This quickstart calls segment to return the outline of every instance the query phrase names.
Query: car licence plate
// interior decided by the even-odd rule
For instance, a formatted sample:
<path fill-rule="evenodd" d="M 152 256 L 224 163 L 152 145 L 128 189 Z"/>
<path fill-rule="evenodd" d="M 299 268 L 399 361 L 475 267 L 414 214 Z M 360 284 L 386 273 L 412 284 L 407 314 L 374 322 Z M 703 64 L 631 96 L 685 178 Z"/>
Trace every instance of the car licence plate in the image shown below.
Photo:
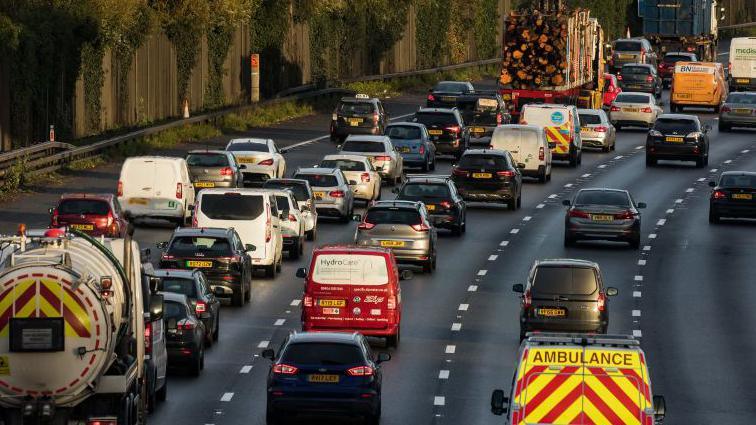
<path fill-rule="evenodd" d="M 148 205 L 149 202 L 148 199 L 142 198 L 130 198 L 129 200 L 129 204 L 136 205 Z"/>
<path fill-rule="evenodd" d="M 668 142 L 680 143 L 683 142 L 684 138 L 682 137 L 665 137 L 665 141 Z"/>
<path fill-rule="evenodd" d="M 639 112 L 639 108 L 622 108 L 622 111 L 625 112 L 632 112 L 636 113 Z"/>
<path fill-rule="evenodd" d="M 322 307 L 345 307 L 346 303 L 345 300 L 335 300 L 325 299 L 321 299 L 318 301 L 318 305 Z"/>
<path fill-rule="evenodd" d="M 472 127 L 471 132 L 476 133 L 483 133 L 485 132 L 485 128 L 481 127 Z"/>
<path fill-rule="evenodd" d="M 86 231 L 90 231 L 94 229 L 94 226 L 91 224 L 71 224 L 70 226 L 72 229 Z"/>
<path fill-rule="evenodd" d="M 537 313 L 541 316 L 546 317 L 562 317 L 566 316 L 566 311 L 565 309 L 557 308 L 539 308 Z"/>
<path fill-rule="evenodd" d="M 593 221 L 604 222 L 613 221 L 613 216 L 611 215 L 600 215 L 591 214 L 591 220 Z"/>
<path fill-rule="evenodd" d="M 252 163 L 252 164 L 256 163 L 256 158 L 254 157 L 237 157 L 237 162 L 247 164 Z"/>
<path fill-rule="evenodd" d="M 746 200 L 751 200 L 753 199 L 753 195 L 751 194 L 733 194 L 732 197 L 733 199 Z"/>
<path fill-rule="evenodd" d="M 398 152 L 403 153 L 407 153 L 411 152 L 411 151 L 410 147 L 398 147 L 397 150 Z"/>
<path fill-rule="evenodd" d="M 482 179 L 491 178 L 493 174 L 489 173 L 472 173 L 472 177 L 475 178 Z"/>
<path fill-rule="evenodd" d="M 361 124 L 363 120 L 362 118 L 350 118 L 348 121 L 351 127 L 352 126 L 357 126 Z"/>
<path fill-rule="evenodd" d="M 443 131 L 442 130 L 432 129 L 427 132 L 431 135 L 437 136 L 438 135 L 442 135 L 443 133 Z"/>
<path fill-rule="evenodd" d="M 190 260 L 186 262 L 187 267 L 208 268 L 212 267 L 212 261 L 202 261 Z"/>
<path fill-rule="evenodd" d="M 432 204 L 426 204 L 426 207 L 427 211 L 434 211 L 436 208 L 436 206 Z"/>
<path fill-rule="evenodd" d="M 457 99 L 455 97 L 451 96 L 442 96 L 442 100 L 445 102 L 453 102 Z"/>
<path fill-rule="evenodd" d="M 405 246 L 405 242 L 403 241 L 389 240 L 383 240 L 379 242 L 382 247 L 401 247 Z"/>
<path fill-rule="evenodd" d="M 313 195 L 316 200 L 322 200 L 325 196 L 325 192 L 314 192 Z"/>
<path fill-rule="evenodd" d="M 322 308 L 322 314 L 327 315 L 339 315 L 340 313 L 340 308 L 332 307 L 326 307 Z"/>
<path fill-rule="evenodd" d="M 215 183 L 213 182 L 195 182 L 194 185 L 194 187 L 205 188 L 211 188 L 215 187 Z"/>
<path fill-rule="evenodd" d="M 742 83 L 747 84 L 751 81 L 748 79 L 736 79 L 737 84 L 738 83 Z"/>
<path fill-rule="evenodd" d="M 308 381 L 315 383 L 339 383 L 339 375 L 323 374 L 312 374 L 308 376 Z"/>
<path fill-rule="evenodd" d="M 675 97 L 682 99 L 689 99 L 693 96 L 689 93 L 675 93 Z"/>
<path fill-rule="evenodd" d="M 751 109 L 745 108 L 738 108 L 733 110 L 733 113 L 739 115 L 750 115 L 751 113 Z"/>

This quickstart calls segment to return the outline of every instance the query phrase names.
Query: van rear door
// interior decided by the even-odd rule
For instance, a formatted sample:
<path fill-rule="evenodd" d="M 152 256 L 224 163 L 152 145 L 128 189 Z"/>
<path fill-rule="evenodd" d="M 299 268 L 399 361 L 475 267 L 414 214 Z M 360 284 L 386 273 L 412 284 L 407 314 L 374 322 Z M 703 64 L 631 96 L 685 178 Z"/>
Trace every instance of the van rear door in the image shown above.
<path fill-rule="evenodd" d="M 243 244 L 252 244 L 257 248 L 249 253 L 252 259 L 266 258 L 267 242 L 272 236 L 271 214 L 270 206 L 266 204 L 264 197 L 269 195 L 257 193 L 242 193 L 235 191 L 222 192 L 217 190 L 206 190 L 199 193 L 199 210 L 197 216 L 197 227 L 217 227 L 226 228 L 233 227 L 239 235 Z"/>
<path fill-rule="evenodd" d="M 120 180 L 123 186 L 123 196 L 128 199 L 133 197 L 152 198 L 154 195 L 154 185 L 155 179 L 156 163 L 154 159 L 136 158 L 125 162 L 123 171 L 122 171 Z"/>

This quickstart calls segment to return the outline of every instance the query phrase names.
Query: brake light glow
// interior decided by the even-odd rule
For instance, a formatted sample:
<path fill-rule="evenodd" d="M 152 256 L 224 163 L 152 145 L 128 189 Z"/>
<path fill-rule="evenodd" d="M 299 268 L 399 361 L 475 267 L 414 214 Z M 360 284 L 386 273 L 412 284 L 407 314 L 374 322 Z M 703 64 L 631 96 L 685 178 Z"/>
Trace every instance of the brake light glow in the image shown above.
<path fill-rule="evenodd" d="M 718 190 L 717 190 L 712 193 L 712 199 L 726 199 L 727 197 L 726 193 L 722 191 Z"/>
<path fill-rule="evenodd" d="M 602 133 L 607 131 L 607 127 L 603 126 L 596 126 L 598 127 L 593 127 L 592 131 L 593 130 L 597 132 L 602 132 Z"/>
<path fill-rule="evenodd" d="M 345 196 L 345 192 L 341 190 L 337 190 L 335 191 L 331 191 L 329 192 L 329 196 L 335 198 L 342 198 Z"/>
<path fill-rule="evenodd" d="M 351 368 L 346 371 L 348 375 L 353 376 L 372 376 L 374 372 L 373 368 L 369 366 L 361 366 L 357 367 Z"/>
<path fill-rule="evenodd" d="M 721 112 L 731 112 L 731 108 L 728 106 L 724 106 L 721 108 Z"/>
<path fill-rule="evenodd" d="M 361 180 L 363 183 L 367 183 L 371 181 L 370 174 L 366 172 L 361 174 Z"/>
<path fill-rule="evenodd" d="M 195 313 L 198 314 L 203 313 L 207 311 L 207 306 L 205 302 L 203 301 L 197 301 L 195 308 Z"/>
<path fill-rule="evenodd" d="M 458 168 L 453 168 L 452 170 L 452 174 L 456 176 L 468 176 L 468 171 L 462 170 Z"/>
<path fill-rule="evenodd" d="M 119 180 L 117 184 L 117 195 L 118 197 L 122 197 L 123 195 L 123 185 L 122 181 Z"/>
<path fill-rule="evenodd" d="M 543 146 L 542 146 L 540 147 L 539 148 L 539 160 L 544 160 L 545 158 L 545 150 Z"/>
<path fill-rule="evenodd" d="M 294 366 L 283 364 L 275 364 L 273 367 L 273 373 L 287 375 L 293 375 L 297 374 L 298 370 L 298 368 Z"/>
<path fill-rule="evenodd" d="M 649 75 L 646 77 L 646 81 L 649 82 L 653 82 L 653 77 L 650 75 Z"/>
<path fill-rule="evenodd" d="M 266 233 L 265 237 L 266 239 L 266 243 L 270 242 L 270 241 L 272 237 L 272 231 L 271 216 L 270 209 L 266 209 Z"/>
<path fill-rule="evenodd" d="M 148 355 L 152 353 L 152 322 L 147 322 L 145 325 L 144 337 L 145 347 L 145 354 L 149 354 Z"/>
<path fill-rule="evenodd" d="M 363 230 L 369 230 L 373 229 L 376 225 L 373 223 L 367 222 L 363 221 L 365 222 L 361 222 L 358 226 L 358 229 Z"/>
<path fill-rule="evenodd" d="M 395 310 L 396 308 L 396 297 L 394 296 L 389 296 L 387 300 L 387 309 L 391 310 Z"/>
<path fill-rule="evenodd" d="M 186 319 L 182 319 L 177 325 L 177 329 L 180 330 L 191 330 L 194 328 L 194 324 Z"/>
<path fill-rule="evenodd" d="M 116 418 L 92 418 L 87 421 L 87 425 L 117 425 L 117 422 L 118 423 Z"/>
<path fill-rule="evenodd" d="M 459 126 L 449 126 L 451 127 L 446 127 L 446 131 L 447 130 L 453 133 L 460 133 L 461 131 L 461 127 Z"/>
<path fill-rule="evenodd" d="M 604 311 L 606 306 L 606 295 L 603 293 L 599 293 L 597 300 L 597 307 L 598 311 Z"/>
<path fill-rule="evenodd" d="M 618 106 L 612 105 L 610 109 L 610 111 L 614 112 L 619 111 L 620 111 L 620 108 Z"/>
<path fill-rule="evenodd" d="M 165 253 L 164 252 L 161 256 L 161 260 L 171 260 L 175 259 L 175 256 Z"/>
<path fill-rule="evenodd" d="M 503 118 L 502 120 L 502 115 L 501 113 L 497 113 L 496 117 L 497 125 L 498 125 L 502 124 Z"/>
<path fill-rule="evenodd" d="M 421 144 L 418 149 L 419 154 L 424 154 L 425 152 L 425 146 Z"/>
<path fill-rule="evenodd" d="M 614 215 L 615 219 L 622 220 L 629 220 L 634 218 L 634 214 L 630 211 L 628 210 Z"/>
<path fill-rule="evenodd" d="M 304 306 L 307 307 L 312 307 L 313 305 L 313 298 L 310 296 L 304 296 L 303 303 Z"/>
<path fill-rule="evenodd" d="M 233 171 L 231 167 L 225 167 L 220 170 L 220 175 L 225 176 L 229 176 L 233 175 Z"/>
<path fill-rule="evenodd" d="M 432 102 L 435 101 L 435 96 L 433 94 L 429 94 L 427 97 L 427 100 Z"/>
<path fill-rule="evenodd" d="M 176 190 L 176 195 L 175 193 L 176 198 L 180 200 L 181 199 L 183 198 L 183 187 L 182 183 L 177 183 Z"/>
<path fill-rule="evenodd" d="M 647 113 L 651 113 L 652 111 L 653 110 L 649 107 L 645 107 L 640 109 L 640 112 Z"/>
<path fill-rule="evenodd" d="M 382 155 L 381 156 L 377 156 L 375 157 L 375 161 L 391 161 L 391 157 L 390 156 Z"/>
<path fill-rule="evenodd" d="M 112 211 L 108 211 L 108 213 L 106 217 L 106 227 L 111 227 L 114 223 L 114 217 Z"/>
<path fill-rule="evenodd" d="M 271 166 L 274 164 L 274 160 L 271 158 L 267 159 L 266 159 L 259 162 L 258 165 L 267 166 Z"/>
<path fill-rule="evenodd" d="M 579 218 L 583 218 L 587 219 L 590 218 L 589 214 L 583 211 L 574 209 L 569 211 L 568 216 L 569 214 L 569 217 Z"/>
<path fill-rule="evenodd" d="M 509 170 L 505 170 L 503 171 L 497 171 L 496 174 L 497 176 L 508 177 L 514 177 L 515 175 L 514 171 Z"/>
<path fill-rule="evenodd" d="M 415 224 L 411 225 L 411 228 L 416 231 L 421 232 L 426 232 L 430 230 L 430 227 L 424 223 L 418 223 L 420 224 Z"/>
<path fill-rule="evenodd" d="M 452 203 L 449 201 L 443 201 L 438 204 L 443 208 L 448 209 L 452 208 Z"/>
<path fill-rule="evenodd" d="M 522 306 L 523 308 L 527 308 L 531 307 L 532 303 L 532 296 L 530 290 L 526 290 L 528 291 L 525 291 L 522 297 Z"/>

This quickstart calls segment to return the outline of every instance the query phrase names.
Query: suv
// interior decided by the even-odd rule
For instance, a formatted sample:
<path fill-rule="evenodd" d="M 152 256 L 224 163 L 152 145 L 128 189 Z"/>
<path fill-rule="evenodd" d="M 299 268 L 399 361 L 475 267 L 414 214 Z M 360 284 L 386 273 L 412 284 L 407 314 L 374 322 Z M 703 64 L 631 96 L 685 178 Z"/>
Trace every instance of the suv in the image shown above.
<path fill-rule="evenodd" d="M 658 117 L 653 127 L 648 133 L 646 141 L 646 166 L 655 166 L 659 159 L 689 161 L 695 161 L 697 167 L 701 168 L 708 165 L 709 155 L 709 140 L 708 131 L 711 127 L 707 124 L 702 125 L 698 116 L 687 114 L 663 114 Z"/>
<path fill-rule="evenodd" d="M 662 92 L 662 79 L 657 73 L 656 68 L 649 64 L 629 63 L 622 66 L 621 70 L 617 77 L 619 79 L 622 90 L 626 92 L 643 92 L 653 94 L 657 99 L 661 98 Z"/>
<path fill-rule="evenodd" d="M 430 89 L 427 97 L 426 106 L 432 108 L 440 108 L 453 107 L 458 97 L 466 94 L 475 92 L 473 84 L 468 81 L 439 81 L 434 87 Z"/>
<path fill-rule="evenodd" d="M 381 135 L 379 136 L 349 136 L 339 148 L 340 155 L 359 155 L 367 157 L 375 169 L 388 184 L 395 185 L 401 181 L 403 172 L 403 159 L 400 153 L 397 152 L 388 136 Z"/>
<path fill-rule="evenodd" d="M 490 202 L 502 202 L 508 205 L 509 209 L 515 210 L 521 207 L 522 183 L 522 177 L 521 168 L 524 168 L 524 164 L 516 164 L 508 151 L 493 149 L 478 149 L 466 151 L 459 162 L 452 170 L 452 178 L 462 197 L 467 201 Z"/>
<path fill-rule="evenodd" d="M 421 108 L 416 112 L 412 121 L 425 125 L 432 140 L 435 145 L 438 154 L 448 154 L 459 158 L 468 147 L 470 138 L 469 131 L 458 109 L 455 107 L 450 109 L 446 108 Z"/>
<path fill-rule="evenodd" d="M 349 186 L 348 180 L 340 169 L 330 168 L 301 168 L 295 173 L 294 178 L 308 181 L 313 190 L 315 205 L 318 214 L 323 216 L 340 218 L 342 222 L 349 223 L 353 211 L 354 195 Z"/>
<path fill-rule="evenodd" d="M 389 123 L 389 114 L 385 111 L 381 102 L 378 98 L 371 98 L 367 95 L 362 94 L 358 94 L 354 97 L 342 97 L 332 115 L 332 120 L 330 126 L 330 140 L 342 143 L 348 135 L 352 134 L 383 135 L 385 126 Z"/>
<path fill-rule="evenodd" d="M 355 243 L 359 246 L 381 247 L 390 248 L 399 263 L 419 263 L 422 267 L 424 272 L 431 273 L 436 267 L 436 245 L 437 235 L 436 230 L 432 225 L 427 210 L 422 202 L 404 201 L 377 201 L 370 206 L 363 217 L 355 214 L 355 221 L 361 221 L 355 234 Z"/>
<path fill-rule="evenodd" d="M 610 72 L 616 74 L 622 67 L 625 63 L 640 63 L 649 64 L 656 68 L 657 66 L 657 56 L 649 41 L 644 38 L 631 38 L 627 39 L 621 39 L 615 40 L 612 44 L 613 53 L 609 61 L 610 67 Z"/>
<path fill-rule="evenodd" d="M 232 152 L 217 150 L 191 150 L 187 155 L 186 160 L 189 170 L 190 177 L 196 192 L 203 188 L 232 188 L 243 187 L 243 177 L 242 170 L 247 168 L 245 164 L 238 165 Z"/>
<path fill-rule="evenodd" d="M 466 226 L 466 204 L 458 192 L 455 185 L 450 177 L 437 175 L 415 175 L 409 174 L 404 184 L 399 188 L 395 190 L 396 200 L 411 201 L 420 201 L 424 203 L 429 214 L 432 224 L 437 228 L 445 228 L 451 230 L 454 235 L 458 236 L 465 232 Z"/>
<path fill-rule="evenodd" d="M 573 259 L 551 259 L 547 260 L 537 260 L 530 269 L 527 283 L 513 285 L 513 292 L 521 294 L 520 327 L 520 341 L 524 339 L 528 331 L 594 332 L 606 334 L 609 321 L 607 297 L 618 295 L 618 289 L 610 287 L 605 288 L 598 264 L 592 261 Z"/>
<path fill-rule="evenodd" d="M 476 143 L 487 144 L 493 133 L 493 130 L 499 125 L 510 123 L 511 117 L 508 112 L 506 104 L 499 93 L 495 91 L 477 91 L 474 93 L 461 96 L 456 99 L 456 106 L 462 116 L 465 123 L 470 128 L 470 143 Z"/>

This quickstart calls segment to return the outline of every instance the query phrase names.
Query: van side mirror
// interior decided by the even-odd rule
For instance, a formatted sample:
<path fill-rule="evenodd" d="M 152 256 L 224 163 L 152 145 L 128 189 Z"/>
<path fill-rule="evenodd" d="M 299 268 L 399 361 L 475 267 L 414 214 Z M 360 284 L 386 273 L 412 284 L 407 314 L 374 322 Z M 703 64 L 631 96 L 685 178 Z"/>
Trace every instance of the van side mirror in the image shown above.
<path fill-rule="evenodd" d="M 152 294 L 150 298 L 150 302 L 149 306 L 150 310 L 150 320 L 158 320 L 163 318 L 164 311 L 163 309 L 164 303 L 164 299 L 162 294 Z"/>
<path fill-rule="evenodd" d="M 161 287 L 160 283 L 162 282 L 162 278 L 154 276 L 150 276 L 149 279 L 149 288 L 152 294 L 153 293 L 157 293 Z"/>
<path fill-rule="evenodd" d="M 609 296 L 614 296 L 618 295 L 618 289 L 613 287 L 608 287 L 606 290 L 606 295 Z"/>
<path fill-rule="evenodd" d="M 638 202 L 637 204 L 637 208 L 640 209 L 645 209 L 647 206 L 647 204 L 643 202 Z"/>
<path fill-rule="evenodd" d="M 246 244 L 244 245 L 245 249 L 245 252 L 253 252 L 256 250 L 256 246 L 252 244 Z"/>
<path fill-rule="evenodd" d="M 307 269 L 305 268 L 298 268 L 296 272 L 296 277 L 299 278 L 307 278 Z"/>
<path fill-rule="evenodd" d="M 571 206 L 571 201 L 567 199 L 566 199 L 562 201 L 562 205 L 567 206 Z"/>
<path fill-rule="evenodd" d="M 653 395 L 653 401 L 654 415 L 656 420 L 664 419 L 666 412 L 666 404 L 664 396 L 660 395 Z"/>
<path fill-rule="evenodd" d="M 513 292 L 518 293 L 524 293 L 524 285 L 522 284 L 514 284 L 512 287 Z"/>
<path fill-rule="evenodd" d="M 405 269 L 400 272 L 400 280 L 409 280 L 413 279 L 414 275 L 414 274 L 411 270 Z"/>
<path fill-rule="evenodd" d="M 162 250 L 166 250 L 168 246 L 168 242 L 166 241 L 161 241 L 163 242 L 158 242 L 156 245 L 157 248 Z"/>
<path fill-rule="evenodd" d="M 718 184 L 714 181 L 709 181 L 708 184 L 710 187 L 716 187 L 717 185 Z"/>
<path fill-rule="evenodd" d="M 383 352 L 379 352 L 381 353 L 378 353 L 375 363 L 378 364 L 388 361 L 391 359 L 391 355 L 389 353 Z"/>
<path fill-rule="evenodd" d="M 362 220 L 362 216 L 359 214 L 355 214 L 352 216 L 352 220 L 357 222 L 361 222 Z"/>
<path fill-rule="evenodd" d="M 491 401 L 491 410 L 494 415 L 500 416 L 507 412 L 508 405 L 506 406 L 509 402 L 508 398 L 504 396 L 504 391 L 500 389 L 497 389 L 492 392 Z"/>
<path fill-rule="evenodd" d="M 275 357 L 275 354 L 273 349 L 266 349 L 262 351 L 261 355 L 262 357 L 272 361 Z"/>

